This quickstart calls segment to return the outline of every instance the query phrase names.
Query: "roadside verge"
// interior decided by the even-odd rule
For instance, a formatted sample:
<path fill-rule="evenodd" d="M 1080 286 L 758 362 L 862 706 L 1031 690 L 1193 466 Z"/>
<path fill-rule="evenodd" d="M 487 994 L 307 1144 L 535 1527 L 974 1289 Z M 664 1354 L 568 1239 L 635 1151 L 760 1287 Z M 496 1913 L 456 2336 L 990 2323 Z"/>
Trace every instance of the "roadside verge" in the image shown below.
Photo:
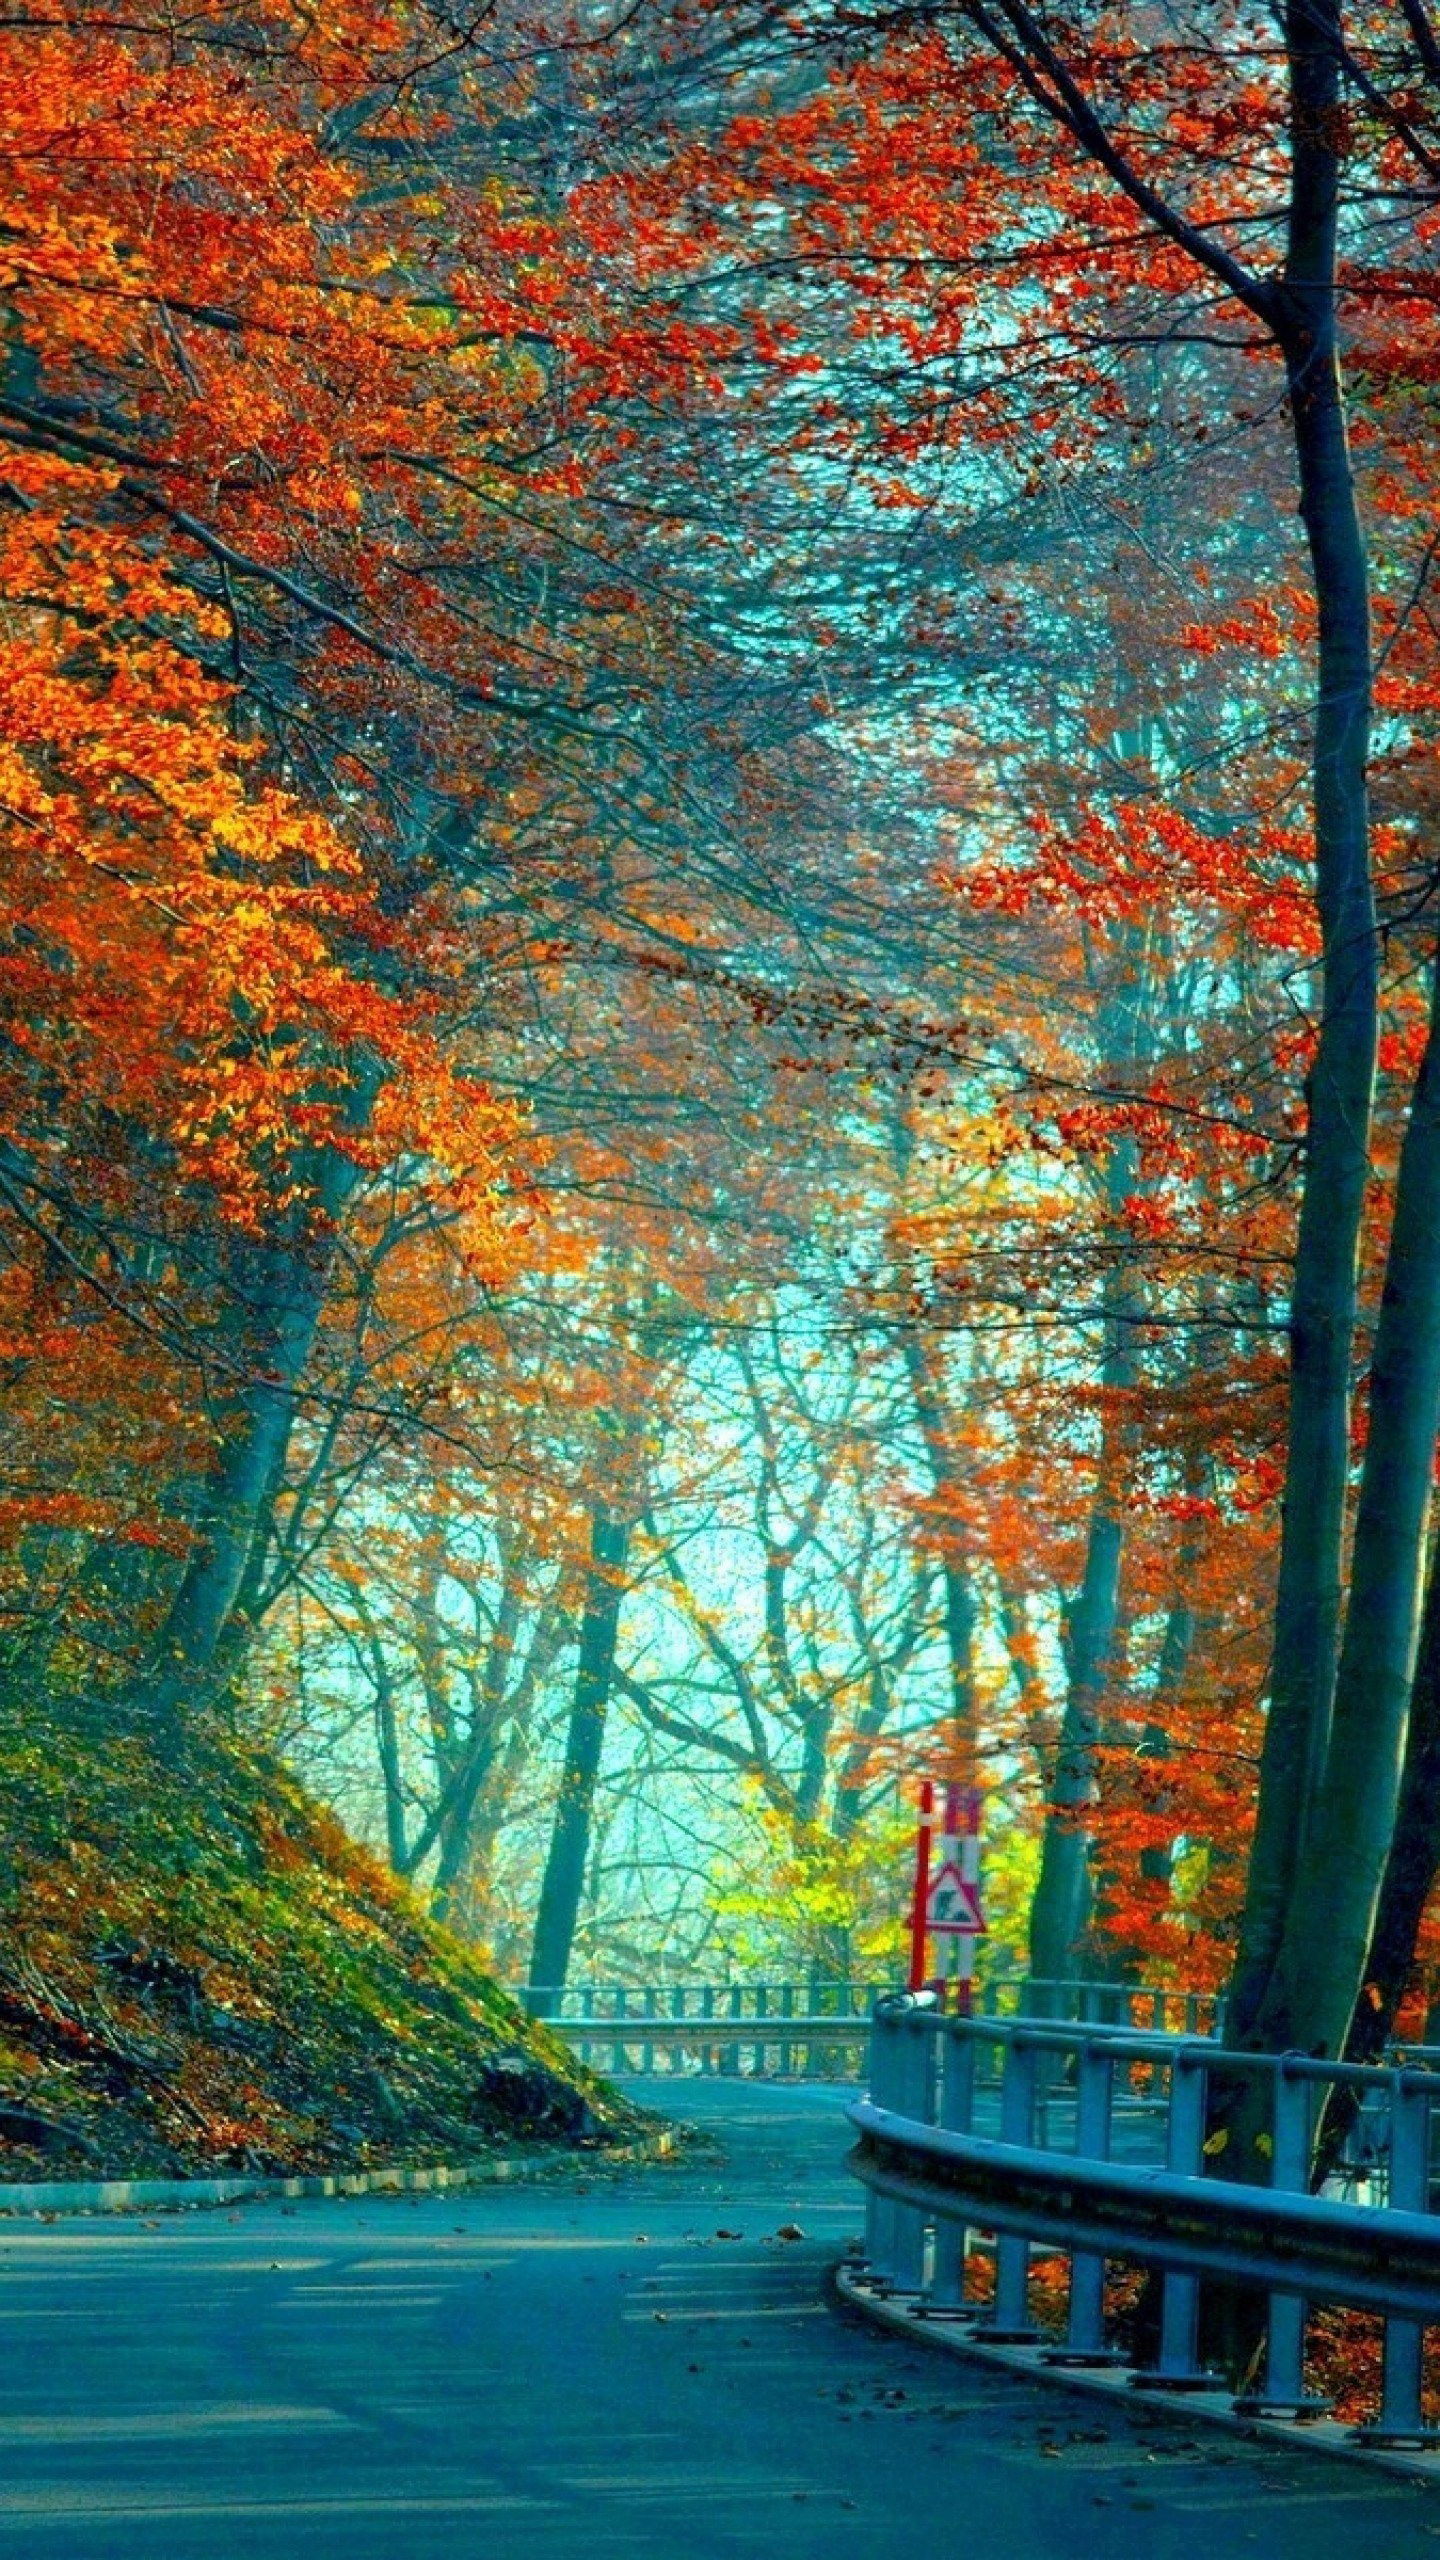
<path fill-rule="evenodd" d="M 366 2171 L 289 2176 L 238 2173 L 232 2176 L 0 2182 L 0 2216 L 122 2213 L 127 2211 L 218 2206 L 245 2202 L 399 2193 L 453 2192 L 492 2184 L 546 2180 L 575 2170 L 593 2174 L 610 2169 L 659 2164 L 675 2156 L 682 2137 L 667 2126 L 649 2135 L 594 2149 L 563 2148 L 418 2168 L 382 2167 Z"/>

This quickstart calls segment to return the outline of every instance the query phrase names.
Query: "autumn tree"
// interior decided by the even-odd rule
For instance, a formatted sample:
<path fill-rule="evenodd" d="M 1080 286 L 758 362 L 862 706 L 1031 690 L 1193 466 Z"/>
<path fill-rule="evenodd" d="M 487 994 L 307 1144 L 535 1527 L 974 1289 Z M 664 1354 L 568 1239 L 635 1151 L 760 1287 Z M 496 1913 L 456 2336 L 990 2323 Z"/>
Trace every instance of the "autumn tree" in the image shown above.
<path fill-rule="evenodd" d="M 1139 351 L 1209 345 L 1218 359 L 1180 431 L 1200 440 L 1276 393 L 1284 402 L 1306 551 L 1305 625 L 1312 644 L 1311 881 L 1320 948 L 1289 1328 L 1292 1353 L 1283 1525 L 1259 1823 L 1234 2000 L 1240 2033 L 1337 2050 L 1355 2006 L 1393 1827 L 1414 1649 L 1437 1398 L 1434 1258 L 1418 1242 L 1429 1233 L 1429 1083 L 1421 1076 L 1397 1182 L 1393 1258 L 1381 1298 L 1347 1608 L 1341 1606 L 1350 1504 L 1351 1396 L 1381 1008 L 1376 853 L 1368 801 L 1376 544 L 1384 617 L 1402 628 L 1429 568 L 1423 541 L 1404 539 L 1427 476 L 1413 437 L 1392 443 L 1426 332 L 1433 100 L 1424 12 L 1291 10 L 1278 49 L 1237 16 L 1220 39 L 1181 24 L 1161 37 L 1120 10 L 1082 26 L 1042 24 L 1020 0 L 945 16 L 854 13 L 795 38 L 778 112 L 753 106 L 758 24 L 743 31 L 718 132 L 678 138 L 670 170 L 635 180 L 639 202 L 676 205 L 675 235 L 727 310 L 736 305 L 726 212 L 740 191 L 765 202 L 785 294 L 797 273 L 814 276 L 817 335 L 849 295 L 857 400 L 816 400 L 812 433 L 821 452 L 852 451 L 892 501 L 929 504 L 937 474 L 1026 467 L 1069 472 L 1138 419 Z M 1382 512 L 1399 484 L 1395 548 L 1362 513 L 1349 451 L 1356 406 L 1342 357 L 1346 330 L 1363 344 L 1369 478 Z M 1394 218 L 1415 249 L 1405 351 L 1380 317 Z M 1404 845 L 1379 851 L 1398 890 L 1410 860 Z M 1337 1927 L 1334 1878 L 1344 1873 L 1346 1910 Z"/>

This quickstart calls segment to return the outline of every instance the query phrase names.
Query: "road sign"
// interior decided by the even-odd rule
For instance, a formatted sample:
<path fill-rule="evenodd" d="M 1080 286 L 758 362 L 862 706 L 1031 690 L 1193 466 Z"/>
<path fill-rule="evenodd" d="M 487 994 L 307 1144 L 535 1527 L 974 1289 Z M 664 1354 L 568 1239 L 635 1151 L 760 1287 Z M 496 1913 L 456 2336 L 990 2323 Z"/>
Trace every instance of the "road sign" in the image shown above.
<path fill-rule="evenodd" d="M 978 1787 L 955 1780 L 942 1782 L 938 1804 L 936 1783 L 926 1779 L 921 1785 L 910 1925 L 909 1989 L 918 1993 L 929 1980 L 943 2008 L 953 1985 L 960 2014 L 970 2014 L 978 1939 L 988 1934 L 980 1890 L 982 1797 Z M 934 1953 L 939 1975 L 930 1977 L 930 1939 L 947 1941 L 942 1966 L 938 1944 Z"/>
<path fill-rule="evenodd" d="M 939 1867 L 929 1885 L 926 1910 L 926 1925 L 931 1934 L 974 1938 L 986 1934 L 987 1927 L 980 1898 L 978 1881 L 963 1874 L 961 1844 L 953 1839 L 942 1843 Z"/>

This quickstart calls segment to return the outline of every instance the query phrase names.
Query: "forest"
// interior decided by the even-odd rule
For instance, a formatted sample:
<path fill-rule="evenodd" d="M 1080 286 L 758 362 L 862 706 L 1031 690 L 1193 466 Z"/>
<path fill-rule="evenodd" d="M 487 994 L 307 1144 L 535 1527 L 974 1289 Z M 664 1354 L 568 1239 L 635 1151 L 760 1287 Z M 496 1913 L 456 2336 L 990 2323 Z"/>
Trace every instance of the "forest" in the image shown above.
<path fill-rule="evenodd" d="M 0 30 L 4 150 L 0 741 L 0 1760 L 0 2081 L 64 2080 L 67 2037 L 122 2038 L 124 1969 L 218 1962 L 199 1841 L 226 1825 L 280 1876 L 311 1851 L 470 1986 L 745 1979 L 899 1980 L 916 1779 L 957 1775 L 984 1788 L 991 1969 L 1226 1992 L 1236 2043 L 1370 2060 L 1440 2004 L 1440 1574 L 1431 1569 L 1440 1395 L 1440 1037 L 1436 380 L 1440 380 L 1440 26 L 1425 0 L 1037 4 L 1024 0 L 199 0 L 126 12 L 48 0 Z M 236 2046 L 275 1918 L 257 1884 L 224 1947 Z M 245 2071 L 228 2065 L 223 2142 L 269 2154 Z"/>

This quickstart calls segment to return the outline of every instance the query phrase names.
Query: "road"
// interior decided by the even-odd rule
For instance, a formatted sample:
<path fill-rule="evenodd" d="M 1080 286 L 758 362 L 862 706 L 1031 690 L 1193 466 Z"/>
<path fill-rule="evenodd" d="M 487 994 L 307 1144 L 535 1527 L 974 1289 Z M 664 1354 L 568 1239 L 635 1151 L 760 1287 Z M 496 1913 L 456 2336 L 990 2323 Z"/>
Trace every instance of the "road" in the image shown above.
<path fill-rule="evenodd" d="M 489 2560 L 965 2560 L 1185 2560 L 1263 2552 L 1265 2560 L 1417 2560 L 1440 2545 L 1440 2493 L 1344 2466 L 1109 2407 L 879 2337 L 828 2306 L 825 2271 L 857 2220 L 838 2089 L 708 2083 L 684 2088 L 685 2111 L 715 2129 L 723 2154 L 574 2184 L 68 2223 L 0 2222 L 0 2371 L 4 2405 L 0 2548 L 47 2560 Z M 806 2235 L 788 2243 L 772 2236 L 788 2220 Z"/>

